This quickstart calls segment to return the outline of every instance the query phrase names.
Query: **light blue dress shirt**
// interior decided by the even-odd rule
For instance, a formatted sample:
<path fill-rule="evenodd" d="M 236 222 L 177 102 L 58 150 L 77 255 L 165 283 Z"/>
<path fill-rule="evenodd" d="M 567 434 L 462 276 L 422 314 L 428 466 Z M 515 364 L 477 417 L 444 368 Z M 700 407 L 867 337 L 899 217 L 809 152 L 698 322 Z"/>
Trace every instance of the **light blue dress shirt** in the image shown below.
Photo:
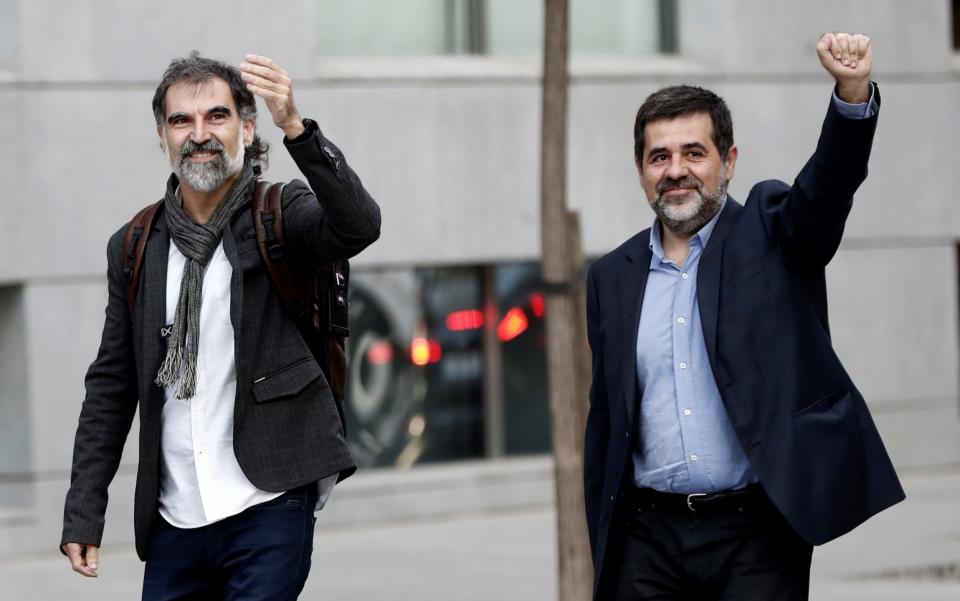
<path fill-rule="evenodd" d="M 722 210 L 723 206 L 712 220 L 690 239 L 688 256 L 682 268 L 664 257 L 659 221 L 655 220 L 650 237 L 651 258 L 638 331 L 636 366 L 641 398 L 639 412 L 639 446 L 633 454 L 634 482 L 639 487 L 680 494 L 707 493 L 741 488 L 758 480 L 734 432 L 721 398 L 708 359 L 700 318 L 696 285 L 699 262 Z M 868 118 L 877 111 L 873 86 L 867 103 L 851 105 L 833 96 L 834 107 L 846 118 Z"/>
<path fill-rule="evenodd" d="M 696 283 L 700 259 L 719 217 L 719 213 L 689 240 L 689 254 L 682 268 L 664 257 L 659 223 L 651 229 L 650 246 L 652 253 L 641 312 L 636 353 L 637 374 L 642 392 L 639 415 L 640 448 L 634 453 L 634 480 L 638 487 L 683 494 L 711 492 L 740 488 L 757 480 L 730 424 L 709 363 L 700 319 Z"/>

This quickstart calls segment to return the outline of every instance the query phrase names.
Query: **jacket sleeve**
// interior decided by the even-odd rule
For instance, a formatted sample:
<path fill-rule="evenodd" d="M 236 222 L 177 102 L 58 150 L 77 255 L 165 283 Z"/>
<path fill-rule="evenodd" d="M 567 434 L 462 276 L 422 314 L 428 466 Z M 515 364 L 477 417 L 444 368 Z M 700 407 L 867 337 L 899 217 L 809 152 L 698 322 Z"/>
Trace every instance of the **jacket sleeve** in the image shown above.
<path fill-rule="evenodd" d="M 847 217 L 852 207 L 854 194 L 867 175 L 867 168 L 879 111 L 864 119 L 855 119 L 842 116 L 831 100 L 816 149 L 788 190 L 780 182 L 762 182 L 758 187 L 770 186 L 769 193 L 761 195 L 767 199 L 762 212 L 770 235 L 788 264 L 801 270 L 820 269 L 831 260 L 839 246 Z M 880 105 L 879 89 L 873 84 L 876 107 Z"/>
<path fill-rule="evenodd" d="M 338 148 L 324 136 L 315 122 L 307 118 L 305 132 L 293 140 L 284 138 L 284 143 L 309 185 L 295 179 L 284 190 L 284 223 L 285 235 L 294 251 L 308 253 L 317 261 L 346 259 L 354 256 L 378 239 L 380 231 L 380 210 Z"/>
<path fill-rule="evenodd" d="M 610 434 L 610 424 L 609 405 L 604 383 L 603 366 L 603 343 L 600 323 L 599 302 L 594 271 L 591 267 L 587 283 L 587 317 L 588 339 L 592 355 L 592 380 L 590 388 L 590 407 L 587 420 L 584 449 L 584 489 L 587 524 L 592 552 L 596 554 L 600 515 L 603 505 L 603 487 L 606 468 L 606 457 Z"/>
<path fill-rule="evenodd" d="M 133 350 L 131 321 L 128 309 L 122 269 L 122 243 L 125 227 L 113 236 L 108 245 L 108 300 L 101 343 L 96 358 L 90 366 L 85 379 L 86 395 L 82 405 L 75 439 L 70 487 L 66 495 L 61 546 L 69 542 L 100 545 L 108 496 L 108 487 L 118 469 L 123 449 L 137 406 L 137 380 Z"/>

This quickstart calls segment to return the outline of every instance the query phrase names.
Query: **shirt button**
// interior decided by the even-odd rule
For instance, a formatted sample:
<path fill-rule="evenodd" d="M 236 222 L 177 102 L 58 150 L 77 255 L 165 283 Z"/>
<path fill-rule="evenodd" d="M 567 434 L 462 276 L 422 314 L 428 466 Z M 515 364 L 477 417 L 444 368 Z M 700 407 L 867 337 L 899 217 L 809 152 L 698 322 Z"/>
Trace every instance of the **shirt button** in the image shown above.
<path fill-rule="evenodd" d="M 683 411 L 684 415 L 689 416 L 693 413 L 692 412 L 690 409 L 686 409 Z"/>
<path fill-rule="evenodd" d="M 698 459 L 698 455 L 694 454 L 690 456 L 690 459 L 693 461 L 697 461 Z"/>
<path fill-rule="evenodd" d="M 685 323 L 685 319 L 683 317 L 679 317 L 677 321 L 681 324 Z"/>
<path fill-rule="evenodd" d="M 684 362 L 681 362 L 679 365 L 679 366 L 681 369 L 685 369 L 687 366 L 688 365 Z"/>
<path fill-rule="evenodd" d="M 681 277 L 686 280 L 689 277 L 687 273 L 682 273 Z"/>

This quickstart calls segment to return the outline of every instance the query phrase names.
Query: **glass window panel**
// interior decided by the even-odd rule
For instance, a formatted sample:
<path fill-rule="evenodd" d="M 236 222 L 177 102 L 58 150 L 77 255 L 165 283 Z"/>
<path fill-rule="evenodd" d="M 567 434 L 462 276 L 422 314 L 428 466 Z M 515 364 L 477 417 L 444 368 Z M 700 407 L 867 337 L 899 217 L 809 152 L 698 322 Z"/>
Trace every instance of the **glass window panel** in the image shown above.
<path fill-rule="evenodd" d="M 514 316 L 520 319 L 519 325 L 505 328 L 500 332 L 503 380 L 505 444 L 507 454 L 545 453 L 551 450 L 551 423 L 549 406 L 545 340 L 545 300 L 539 288 L 541 280 L 539 263 L 517 263 L 497 266 L 495 271 L 496 295 L 502 325 L 510 325 Z"/>
<path fill-rule="evenodd" d="M 482 308 L 482 271 L 475 267 L 457 267 L 453 268 L 431 268 L 418 270 L 421 287 L 421 299 L 423 310 L 421 331 L 428 343 L 428 362 L 422 369 L 427 386 L 423 413 L 425 428 L 422 461 L 433 461 L 481 457 L 484 451 L 483 370 L 483 338 L 481 329 L 473 327 L 460 328 L 452 327 L 451 316 L 466 311 L 474 311 Z"/>
<path fill-rule="evenodd" d="M 460 1 L 442 0 L 406 0 L 402 2 L 384 2 L 380 0 L 317 0 L 318 48 L 320 56 L 379 56 L 434 55 L 456 51 L 462 34 L 457 26 Z"/>
<path fill-rule="evenodd" d="M 570 0 L 571 54 L 592 55 L 638 55 L 656 53 L 660 46 L 660 0 Z M 487 52 L 494 55 L 537 55 L 542 53 L 543 35 L 543 2 L 513 2 L 509 0 L 486 0 Z"/>
<path fill-rule="evenodd" d="M 346 404 L 348 442 L 361 465 L 406 467 L 420 463 L 485 457 L 486 427 L 501 427 L 505 451 L 508 455 L 550 452 L 551 436 L 545 348 L 545 302 L 540 287 L 540 271 L 537 262 L 499 264 L 491 267 L 495 323 L 484 323 L 490 314 L 484 306 L 485 269 L 479 266 L 435 267 L 358 271 L 351 276 L 351 327 Z M 485 424 L 485 391 L 485 338 L 498 346 L 501 379 L 494 384 L 503 394 L 503 423 Z M 489 327 L 495 336 L 484 337 L 484 329 Z"/>
<path fill-rule="evenodd" d="M 357 272 L 351 278 L 351 327 L 346 404 L 348 442 L 360 464 L 406 467 L 418 463 L 483 457 L 483 363 L 482 330 L 471 327 L 450 329 L 450 314 L 482 309 L 481 269 L 473 267 L 426 268 Z"/>
<path fill-rule="evenodd" d="M 412 270 L 398 270 L 389 272 L 355 273 L 350 278 L 350 336 L 347 341 L 348 369 L 345 409 L 348 441 L 359 464 L 365 466 L 394 464 L 409 444 L 417 444 L 409 433 L 411 420 L 420 411 L 423 400 L 422 376 L 409 360 L 408 350 L 413 337 L 413 328 L 419 317 L 419 308 L 417 283 Z"/>
<path fill-rule="evenodd" d="M 952 13 L 953 35 L 953 46 L 954 50 L 960 50 L 960 0 L 952 0 Z"/>
<path fill-rule="evenodd" d="M 658 2 L 654 0 L 603 0 L 583 1 L 571 0 L 571 53 L 585 55 L 639 55 L 657 53 L 659 46 L 659 17 Z"/>
<path fill-rule="evenodd" d="M 509 55 L 528 56 L 542 53 L 544 8 L 542 2 L 538 1 L 517 2 L 509 0 L 487 0 L 485 10 L 487 43 L 486 48 L 487 53 L 493 55 Z"/>
<path fill-rule="evenodd" d="M 536 56 L 542 53 L 543 35 L 543 3 L 539 1 L 483 0 L 408 0 L 404 2 L 384 2 L 380 0 L 355 0 L 351 2 L 317 0 L 318 49 L 321 56 L 403 56 L 457 54 L 480 51 L 491 55 L 514 56 Z M 586 55 L 638 55 L 656 53 L 661 46 L 660 34 L 662 17 L 660 7 L 673 0 L 571 0 L 571 53 Z"/>

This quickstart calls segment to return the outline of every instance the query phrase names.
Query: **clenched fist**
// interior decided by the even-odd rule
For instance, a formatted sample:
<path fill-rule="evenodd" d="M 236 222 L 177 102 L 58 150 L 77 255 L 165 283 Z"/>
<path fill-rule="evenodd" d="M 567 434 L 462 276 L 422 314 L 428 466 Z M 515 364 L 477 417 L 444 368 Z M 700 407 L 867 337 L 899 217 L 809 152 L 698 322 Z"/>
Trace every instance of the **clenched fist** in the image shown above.
<path fill-rule="evenodd" d="M 821 63 L 835 80 L 837 85 L 837 93 L 841 100 L 854 104 L 868 102 L 870 95 L 870 75 L 872 67 L 872 51 L 869 37 L 862 34 L 840 33 L 825 33 L 817 43 L 817 52 Z"/>

